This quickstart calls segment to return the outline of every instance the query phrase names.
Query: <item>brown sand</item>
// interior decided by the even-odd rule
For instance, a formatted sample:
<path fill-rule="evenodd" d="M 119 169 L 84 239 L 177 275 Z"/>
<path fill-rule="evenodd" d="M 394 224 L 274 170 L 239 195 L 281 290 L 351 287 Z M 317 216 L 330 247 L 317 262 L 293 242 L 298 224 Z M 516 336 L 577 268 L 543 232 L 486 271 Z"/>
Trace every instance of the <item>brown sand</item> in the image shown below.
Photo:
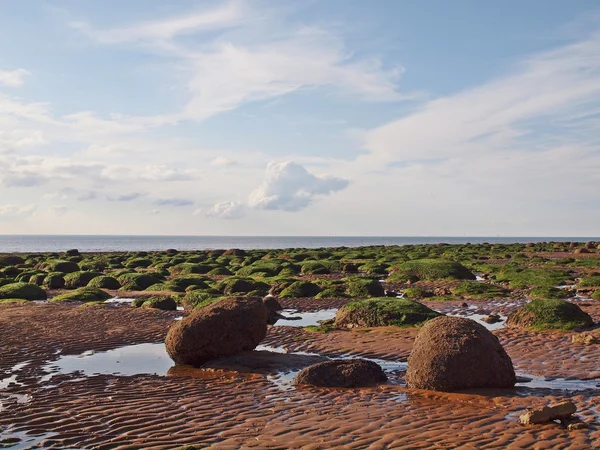
<path fill-rule="evenodd" d="M 596 391 L 585 391 L 572 396 L 557 391 L 523 388 L 511 390 L 447 394 L 410 390 L 398 385 L 387 384 L 376 388 L 349 390 L 305 388 L 298 389 L 276 383 L 282 370 L 296 370 L 321 358 L 310 356 L 256 352 L 213 363 L 209 369 L 175 368 L 165 377 L 143 375 L 131 376 L 98 375 L 78 380 L 76 375 L 65 375 L 56 387 L 39 381 L 42 362 L 57 359 L 56 350 L 62 348 L 62 354 L 77 354 L 87 350 L 105 350 L 128 344 L 161 341 L 175 318 L 182 313 L 135 309 L 125 306 L 82 307 L 75 305 L 36 304 L 0 306 L 0 369 L 7 372 L 18 362 L 32 361 L 15 375 L 24 386 L 11 386 L 2 394 L 31 395 L 31 401 L 22 404 L 5 401 L 0 412 L 0 425 L 5 436 L 12 430 L 56 434 L 45 438 L 44 446 L 48 448 L 148 449 L 171 449 L 188 443 L 227 449 L 232 448 L 434 448 L 552 448 L 577 449 L 600 448 L 600 433 L 595 423 L 600 401 Z M 263 344 L 301 351 L 330 355 L 348 353 L 404 361 L 410 352 L 416 329 L 386 329 L 312 333 L 293 327 L 271 327 Z M 570 343 L 570 333 L 529 332 L 521 330 L 501 330 L 496 332 L 519 371 L 548 376 L 582 376 L 595 373 L 600 345 L 586 347 Z M 556 424 L 527 427 L 518 424 L 518 413 L 527 407 L 534 407 L 568 398 L 575 402 L 584 421 L 592 423 L 588 430 L 567 431 Z"/>

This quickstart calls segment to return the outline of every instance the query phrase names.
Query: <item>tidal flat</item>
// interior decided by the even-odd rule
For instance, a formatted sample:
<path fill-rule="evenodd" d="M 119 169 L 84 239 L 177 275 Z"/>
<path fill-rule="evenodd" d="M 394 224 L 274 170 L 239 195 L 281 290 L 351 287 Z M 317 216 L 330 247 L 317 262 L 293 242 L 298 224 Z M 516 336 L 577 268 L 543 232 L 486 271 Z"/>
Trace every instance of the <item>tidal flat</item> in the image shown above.
<path fill-rule="evenodd" d="M 598 242 L 542 242 L 514 244 L 495 243 L 275 249 L 85 253 L 75 249 L 58 253 L 0 253 L 0 448 L 113 449 L 236 448 L 426 448 L 550 448 L 573 449 L 600 448 L 600 331 L 600 247 Z M 517 382 L 509 388 L 474 387 L 449 391 L 411 387 L 406 376 L 417 336 L 427 324 L 444 316 L 470 319 L 496 338 L 513 364 Z M 171 328 L 232 299 L 278 304 L 257 347 L 190 365 L 174 364 L 164 343 Z M 293 379 L 305 368 L 334 360 L 360 358 L 378 364 L 388 380 L 368 387 L 338 388 L 297 385 Z M 520 425 L 519 416 L 524 410 L 566 401 L 572 401 L 584 426 L 573 430 L 556 421 L 534 425 Z M 218 327 L 213 346 L 220 348 Z M 475 367 L 484 372 L 493 368 Z"/>

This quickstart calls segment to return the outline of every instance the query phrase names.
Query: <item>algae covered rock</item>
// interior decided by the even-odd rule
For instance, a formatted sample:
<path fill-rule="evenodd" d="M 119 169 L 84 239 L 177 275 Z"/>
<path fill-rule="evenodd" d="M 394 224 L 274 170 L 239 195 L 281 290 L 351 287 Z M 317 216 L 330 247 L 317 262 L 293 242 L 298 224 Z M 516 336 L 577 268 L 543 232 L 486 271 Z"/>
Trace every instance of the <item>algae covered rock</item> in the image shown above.
<path fill-rule="evenodd" d="M 386 298 L 375 298 L 355 302 L 351 302 L 340 308 L 335 317 L 335 326 L 339 328 L 364 328 L 369 327 L 392 326 L 406 327 L 411 326 L 419 326 L 425 322 L 439 316 L 439 313 L 418 302 L 406 299 Z"/>
<path fill-rule="evenodd" d="M 93 287 L 98 288 L 115 290 L 120 288 L 121 286 L 120 282 L 116 278 L 109 276 L 97 276 L 90 281 L 87 285 L 89 287 Z"/>
<path fill-rule="evenodd" d="M 157 309 L 164 310 L 173 311 L 177 310 L 177 304 L 175 300 L 171 297 L 167 296 L 155 296 L 157 297 L 152 297 L 145 300 L 141 305 L 142 308 L 147 309 Z"/>
<path fill-rule="evenodd" d="M 0 286 L 0 299 L 9 299 L 38 300 L 47 300 L 47 294 L 43 289 L 36 285 L 23 282 L 19 282 L 17 283 L 11 283 Z"/>
<path fill-rule="evenodd" d="M 409 388 L 443 391 L 452 391 L 475 388 L 512 388 L 517 381 L 512 362 L 497 338 L 489 330 L 472 320 L 458 317 L 438 317 L 425 324 L 418 333 L 408 363 L 406 381 Z"/>
<path fill-rule="evenodd" d="M 310 366 L 302 370 L 295 378 L 294 384 L 299 385 L 309 385 L 319 387 L 327 387 L 354 388 L 372 386 L 387 381 L 387 377 L 380 366 L 374 362 L 362 359 L 337 359 L 323 362 Z"/>
<path fill-rule="evenodd" d="M 467 268 L 458 262 L 444 259 L 417 259 L 403 263 L 395 269 L 388 279 L 390 281 L 399 281 L 399 282 L 419 280 L 439 280 L 443 279 L 466 280 L 475 280 L 476 276 Z"/>
<path fill-rule="evenodd" d="M 556 329 L 569 330 L 586 328 L 591 327 L 594 323 L 590 315 L 581 310 L 581 308 L 575 304 L 563 300 L 553 299 L 540 299 L 534 300 L 520 308 L 509 314 L 506 324 L 509 327 L 521 327 L 537 329 Z"/>
<path fill-rule="evenodd" d="M 98 288 L 87 287 L 83 287 L 64 294 L 62 294 L 54 297 L 49 301 L 54 302 L 77 301 L 83 302 L 104 301 L 110 299 L 111 295 L 104 291 Z"/>
<path fill-rule="evenodd" d="M 253 350 L 266 335 L 268 311 L 260 298 L 242 297 L 229 297 L 195 310 L 187 317 L 173 325 L 167 335 L 165 342 L 167 351 L 172 359 L 178 364 L 199 365 L 216 358 L 234 355 L 244 351 Z"/>

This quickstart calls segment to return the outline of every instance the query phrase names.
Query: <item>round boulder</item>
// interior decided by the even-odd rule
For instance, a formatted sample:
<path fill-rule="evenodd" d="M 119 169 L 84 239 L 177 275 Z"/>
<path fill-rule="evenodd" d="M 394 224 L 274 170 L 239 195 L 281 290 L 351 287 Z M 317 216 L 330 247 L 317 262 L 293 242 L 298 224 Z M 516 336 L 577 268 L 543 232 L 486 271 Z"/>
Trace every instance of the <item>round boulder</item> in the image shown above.
<path fill-rule="evenodd" d="M 354 388 L 372 386 L 387 381 L 387 377 L 380 366 L 374 362 L 362 359 L 339 359 L 319 363 L 308 367 L 302 370 L 295 378 L 294 384 L 299 385 L 309 385 L 319 387 L 329 387 Z"/>
<path fill-rule="evenodd" d="M 266 335 L 268 311 L 260 298 L 242 297 L 230 297 L 210 304 L 206 306 L 195 310 L 187 317 L 173 325 L 167 335 L 165 342 L 167 351 L 171 358 L 178 364 L 199 365 L 216 358 L 234 355 L 246 351 L 253 350 Z"/>
<path fill-rule="evenodd" d="M 440 314 L 424 305 L 418 302 L 406 299 L 375 298 L 348 303 L 338 310 L 335 319 L 335 326 L 339 328 L 363 328 L 388 326 L 409 327 L 419 326 L 428 320 L 438 317 Z"/>
<path fill-rule="evenodd" d="M 572 330 L 588 328 L 594 325 L 593 319 L 577 305 L 560 299 L 536 299 L 519 308 L 511 313 L 508 317 L 506 323 L 507 327 L 522 327 L 536 329 L 555 329 Z"/>
<path fill-rule="evenodd" d="M 516 384 L 516 378 L 512 362 L 497 338 L 483 326 L 470 319 L 455 317 L 438 317 L 426 323 L 418 333 L 408 363 L 406 378 L 407 386 L 411 388 L 441 391 L 452 391 L 476 388 L 511 388 Z"/>

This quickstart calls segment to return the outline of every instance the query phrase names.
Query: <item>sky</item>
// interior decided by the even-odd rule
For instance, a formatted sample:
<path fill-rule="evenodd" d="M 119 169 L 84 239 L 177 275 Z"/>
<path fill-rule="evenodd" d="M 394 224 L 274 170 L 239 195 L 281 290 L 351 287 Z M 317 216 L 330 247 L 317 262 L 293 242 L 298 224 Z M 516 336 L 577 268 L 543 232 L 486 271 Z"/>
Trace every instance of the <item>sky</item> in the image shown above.
<path fill-rule="evenodd" d="M 428 0 L 297 0 L 165 1 L 157 0 L 7 0 L 0 3 L 0 234 L 276 235 L 399 236 L 600 236 L 600 6 L 596 0 L 507 0 L 500 2 Z"/>

